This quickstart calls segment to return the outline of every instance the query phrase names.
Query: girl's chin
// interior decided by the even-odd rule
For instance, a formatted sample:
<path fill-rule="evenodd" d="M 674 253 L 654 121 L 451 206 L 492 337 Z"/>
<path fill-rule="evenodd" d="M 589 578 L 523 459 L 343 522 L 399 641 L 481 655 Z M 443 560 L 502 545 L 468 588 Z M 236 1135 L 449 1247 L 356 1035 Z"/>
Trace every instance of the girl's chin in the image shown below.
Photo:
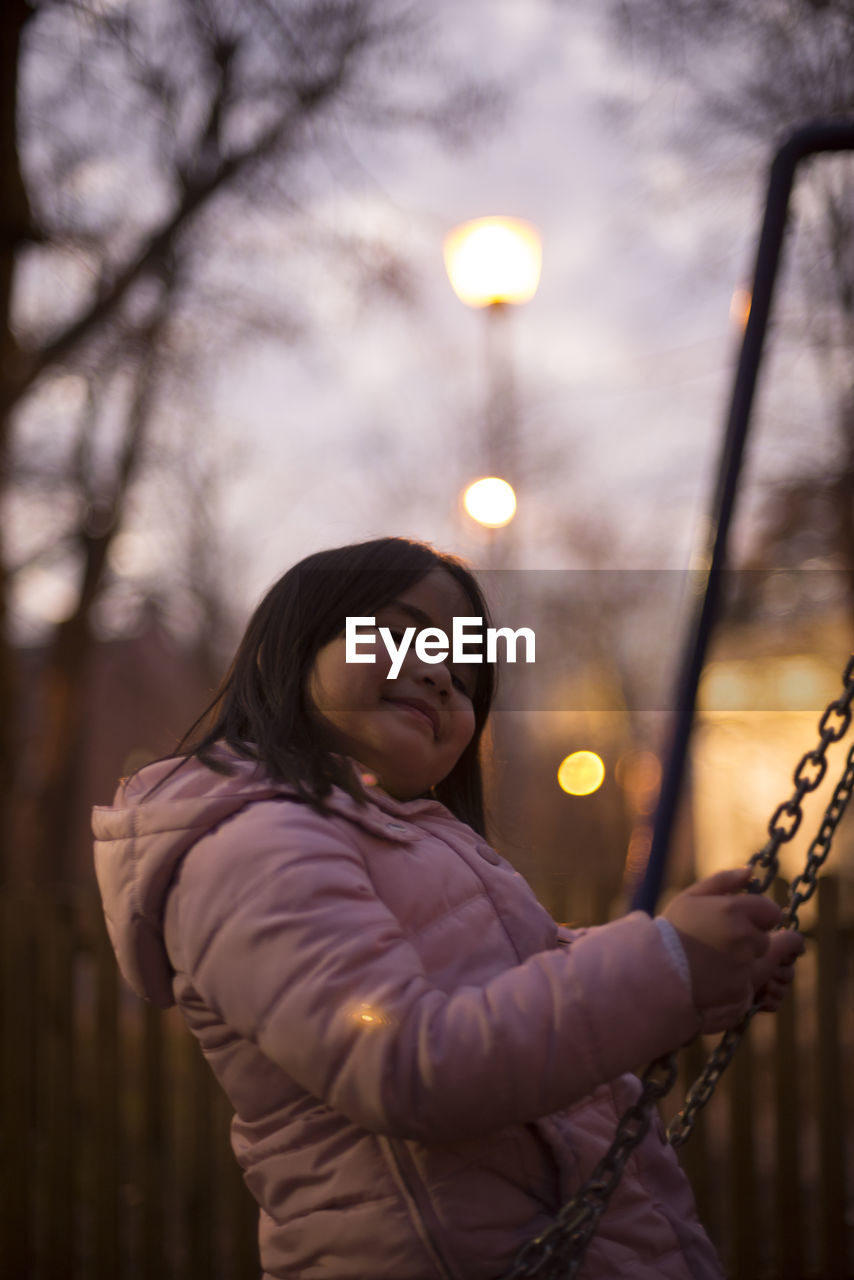
<path fill-rule="evenodd" d="M 399 802 L 405 802 L 422 798 L 429 795 L 433 785 L 429 783 L 421 785 L 405 780 L 394 778 L 386 778 L 375 772 L 371 772 L 371 776 L 375 779 L 373 785 L 378 787 L 393 799 Z"/>

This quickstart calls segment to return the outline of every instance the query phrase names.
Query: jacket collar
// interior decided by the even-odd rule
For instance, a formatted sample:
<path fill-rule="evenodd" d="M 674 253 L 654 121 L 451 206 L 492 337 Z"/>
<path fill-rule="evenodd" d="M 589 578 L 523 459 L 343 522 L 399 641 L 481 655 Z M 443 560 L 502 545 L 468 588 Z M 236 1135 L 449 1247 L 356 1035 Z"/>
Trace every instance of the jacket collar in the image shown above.
<path fill-rule="evenodd" d="M 338 757 L 347 761 L 359 778 L 368 804 L 360 804 L 346 791 L 335 786 L 326 801 L 329 809 L 377 835 L 397 841 L 406 841 L 417 838 L 417 823 L 426 816 L 452 822 L 457 821 L 445 805 L 430 797 L 421 797 L 406 801 L 396 800 L 379 786 L 373 774 L 356 760 L 348 757 Z"/>
<path fill-rule="evenodd" d="M 458 821 L 444 804 L 428 796 L 406 801 L 396 800 L 383 790 L 370 770 L 352 757 L 337 755 L 337 759 L 349 766 L 360 783 L 367 803 L 361 804 L 345 790 L 334 785 L 324 802 L 327 809 L 375 835 L 398 842 L 417 838 L 417 823 L 425 817 L 452 822 Z M 247 792 L 246 800 L 277 796 L 299 798 L 294 784 L 273 781 L 265 776 L 257 763 L 235 755 L 223 742 L 212 749 L 236 774 L 232 783 L 223 780 L 220 787 Z"/>

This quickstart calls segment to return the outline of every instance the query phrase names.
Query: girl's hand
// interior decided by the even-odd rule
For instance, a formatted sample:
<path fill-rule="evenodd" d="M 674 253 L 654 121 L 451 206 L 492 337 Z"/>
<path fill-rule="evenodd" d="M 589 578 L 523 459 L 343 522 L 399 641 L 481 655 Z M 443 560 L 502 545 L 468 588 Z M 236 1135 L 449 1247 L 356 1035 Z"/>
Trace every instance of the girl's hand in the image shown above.
<path fill-rule="evenodd" d="M 793 979 L 795 958 L 804 952 L 805 946 L 802 935 L 790 930 L 784 930 L 771 935 L 768 951 L 755 965 L 753 974 L 754 1000 L 760 999 L 759 1010 L 767 1012 L 777 1012 L 788 988 Z"/>
<path fill-rule="evenodd" d="M 781 920 L 782 910 L 766 897 L 743 892 L 752 875 L 751 869 L 746 867 L 719 872 L 697 883 L 675 897 L 663 913 L 679 934 L 689 964 L 695 1005 L 702 1019 L 704 1032 L 722 1030 L 737 1023 L 751 1005 L 757 976 L 763 983 L 780 981 L 778 971 L 783 962 L 775 949 L 771 962 L 760 970 L 758 962 L 770 951 L 769 931 Z"/>

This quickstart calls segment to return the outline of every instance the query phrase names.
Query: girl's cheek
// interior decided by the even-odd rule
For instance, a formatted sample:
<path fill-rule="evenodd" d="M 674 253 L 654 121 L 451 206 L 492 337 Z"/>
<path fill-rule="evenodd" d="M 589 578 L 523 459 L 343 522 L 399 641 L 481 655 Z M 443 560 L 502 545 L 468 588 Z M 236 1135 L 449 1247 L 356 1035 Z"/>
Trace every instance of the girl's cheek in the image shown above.
<path fill-rule="evenodd" d="M 392 664 L 392 658 L 378 631 L 375 631 L 371 643 L 365 642 L 359 651 L 372 657 L 372 663 L 361 665 L 362 672 L 372 672 L 384 679 L 388 677 Z"/>
<path fill-rule="evenodd" d="M 391 680 L 392 661 L 384 645 L 381 644 L 377 646 L 375 664 L 371 668 L 366 667 L 365 670 L 369 670 L 374 673 L 377 679 L 382 682 L 390 681 L 388 682 L 395 685 L 396 681 Z"/>
<path fill-rule="evenodd" d="M 460 727 L 460 737 L 462 742 L 461 751 L 465 749 L 471 741 L 474 736 L 475 730 L 475 718 L 473 709 L 466 699 L 467 705 L 458 712 L 460 719 L 459 723 Z"/>

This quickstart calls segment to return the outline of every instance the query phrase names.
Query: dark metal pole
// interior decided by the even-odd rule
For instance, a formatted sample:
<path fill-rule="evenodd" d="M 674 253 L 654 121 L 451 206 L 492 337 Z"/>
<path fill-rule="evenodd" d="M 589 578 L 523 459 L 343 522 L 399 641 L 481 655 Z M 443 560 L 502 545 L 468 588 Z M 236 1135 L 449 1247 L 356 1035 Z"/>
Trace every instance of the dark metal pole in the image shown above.
<path fill-rule="evenodd" d="M 652 845 L 644 877 L 634 896 L 631 907 L 653 913 L 661 889 L 673 824 L 677 809 L 694 712 L 697 688 L 708 644 L 718 612 L 727 543 L 762 350 L 783 241 L 795 168 L 803 159 L 816 153 L 854 150 L 854 121 L 815 121 L 794 131 L 778 150 L 771 165 L 765 214 L 758 246 L 750 308 L 734 383 L 712 505 L 703 565 L 707 576 L 704 593 L 694 616 L 677 681 L 672 730 L 655 823 Z"/>

